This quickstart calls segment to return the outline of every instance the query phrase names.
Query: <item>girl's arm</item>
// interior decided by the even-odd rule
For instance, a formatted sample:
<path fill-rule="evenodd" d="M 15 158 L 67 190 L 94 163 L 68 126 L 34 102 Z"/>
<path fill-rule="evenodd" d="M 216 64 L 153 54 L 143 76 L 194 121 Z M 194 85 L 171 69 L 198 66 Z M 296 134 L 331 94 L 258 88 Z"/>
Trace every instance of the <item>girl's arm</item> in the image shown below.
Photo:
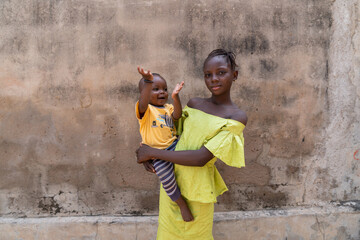
<path fill-rule="evenodd" d="M 175 89 L 173 91 L 172 95 L 174 110 L 172 114 L 172 118 L 175 120 L 177 120 L 181 117 L 182 113 L 182 107 L 179 95 L 180 90 L 183 88 L 184 82 L 183 80 L 181 83 L 176 85 Z"/>
<path fill-rule="evenodd" d="M 139 99 L 139 104 L 138 108 L 141 119 L 143 115 L 147 109 L 148 105 L 150 101 L 150 95 L 151 93 L 153 76 L 151 72 L 149 71 L 144 71 L 143 68 L 138 67 L 138 71 L 142 76 L 145 80 L 142 84 L 141 91 Z"/>
<path fill-rule="evenodd" d="M 153 148 L 143 144 L 136 152 L 137 156 L 137 162 L 140 163 L 144 162 L 150 159 L 159 159 L 181 165 L 190 166 L 203 166 L 209 161 L 213 158 L 213 154 L 207 149 L 203 146 L 198 150 L 173 151 L 162 150 Z"/>

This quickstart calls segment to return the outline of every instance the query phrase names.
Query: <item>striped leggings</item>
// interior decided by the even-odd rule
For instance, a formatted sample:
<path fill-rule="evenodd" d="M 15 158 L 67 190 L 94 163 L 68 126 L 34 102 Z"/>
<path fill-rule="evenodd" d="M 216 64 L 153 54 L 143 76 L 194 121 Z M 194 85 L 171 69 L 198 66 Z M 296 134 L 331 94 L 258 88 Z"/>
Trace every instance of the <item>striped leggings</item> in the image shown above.
<path fill-rule="evenodd" d="M 181 195 L 180 189 L 178 187 L 175 179 L 173 163 L 165 161 L 158 159 L 152 161 L 152 163 L 155 169 L 156 173 L 160 180 L 166 193 L 170 197 L 172 201 L 176 201 Z M 177 139 L 165 150 L 174 151 L 177 143 Z"/>

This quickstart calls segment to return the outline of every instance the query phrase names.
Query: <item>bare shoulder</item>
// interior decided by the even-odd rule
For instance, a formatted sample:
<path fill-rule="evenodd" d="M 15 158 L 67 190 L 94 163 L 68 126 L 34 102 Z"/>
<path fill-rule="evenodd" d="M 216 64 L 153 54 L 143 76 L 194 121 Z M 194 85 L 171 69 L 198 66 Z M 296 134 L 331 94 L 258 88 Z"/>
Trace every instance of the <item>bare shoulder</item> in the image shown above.
<path fill-rule="evenodd" d="M 246 113 L 237 107 L 233 110 L 233 111 L 231 115 L 231 119 L 238 121 L 244 124 L 245 125 L 246 125 L 248 120 L 247 115 Z"/>
<path fill-rule="evenodd" d="M 192 98 L 188 101 L 187 106 L 193 108 L 198 109 L 198 106 L 202 104 L 204 100 L 203 98 L 195 97 L 196 98 Z"/>

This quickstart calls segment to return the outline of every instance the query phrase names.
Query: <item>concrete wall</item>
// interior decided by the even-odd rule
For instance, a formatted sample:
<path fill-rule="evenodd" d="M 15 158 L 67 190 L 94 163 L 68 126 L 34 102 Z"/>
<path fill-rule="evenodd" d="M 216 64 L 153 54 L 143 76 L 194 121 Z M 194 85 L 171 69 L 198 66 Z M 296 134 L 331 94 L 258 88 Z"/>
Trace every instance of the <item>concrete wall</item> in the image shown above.
<path fill-rule="evenodd" d="M 260 239 L 265 240 L 325 240 L 358 240 L 360 236 L 359 229 L 360 214 L 354 211 L 355 207 L 359 208 L 359 203 L 353 202 L 347 202 L 346 204 L 338 205 L 330 204 L 325 207 L 311 207 L 309 208 L 299 207 L 288 210 L 235 211 L 223 213 L 215 213 L 213 234 L 215 240 L 256 240 Z M 0 218 L 0 240 L 16 240 L 21 239 L 32 240 L 63 239 L 80 240 L 111 240 L 115 239 L 124 240 L 152 240 L 156 238 L 156 234 L 158 217 L 153 216 L 131 217 L 97 216 L 85 217 L 77 216 L 79 217 L 70 217 L 32 218 Z"/>
<path fill-rule="evenodd" d="M 162 74 L 167 79 L 170 90 L 179 81 L 184 80 L 186 85 L 180 96 L 184 104 L 193 96 L 209 96 L 202 79 L 202 63 L 209 52 L 219 46 L 236 52 L 239 65 L 239 78 L 235 83 L 232 94 L 234 101 L 248 114 L 249 120 L 245 133 L 246 145 L 246 168 L 236 169 L 225 166 L 219 162 L 218 166 L 230 190 L 218 199 L 216 211 L 230 211 L 285 207 L 300 205 L 319 205 L 332 201 L 359 199 L 360 172 L 359 168 L 360 156 L 360 52 L 359 1 L 302 0 L 248 1 L 179 1 L 78 0 L 74 1 L 7 0 L 0 3 L 0 216 L 12 217 L 139 214 L 157 214 L 158 180 L 136 163 L 134 152 L 141 140 L 133 108 L 138 96 L 137 85 L 139 77 L 135 66 L 140 65 Z"/>

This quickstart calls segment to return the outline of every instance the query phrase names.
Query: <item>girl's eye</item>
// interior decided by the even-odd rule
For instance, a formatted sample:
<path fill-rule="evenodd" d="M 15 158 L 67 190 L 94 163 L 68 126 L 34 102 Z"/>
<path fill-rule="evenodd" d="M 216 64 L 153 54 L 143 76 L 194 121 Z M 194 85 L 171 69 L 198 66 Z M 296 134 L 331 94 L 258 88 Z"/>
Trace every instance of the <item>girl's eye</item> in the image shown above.
<path fill-rule="evenodd" d="M 210 77 L 210 74 L 205 74 L 204 77 L 206 78 Z"/>
<path fill-rule="evenodd" d="M 226 73 L 224 71 L 220 71 L 219 74 L 220 75 L 222 75 Z"/>

